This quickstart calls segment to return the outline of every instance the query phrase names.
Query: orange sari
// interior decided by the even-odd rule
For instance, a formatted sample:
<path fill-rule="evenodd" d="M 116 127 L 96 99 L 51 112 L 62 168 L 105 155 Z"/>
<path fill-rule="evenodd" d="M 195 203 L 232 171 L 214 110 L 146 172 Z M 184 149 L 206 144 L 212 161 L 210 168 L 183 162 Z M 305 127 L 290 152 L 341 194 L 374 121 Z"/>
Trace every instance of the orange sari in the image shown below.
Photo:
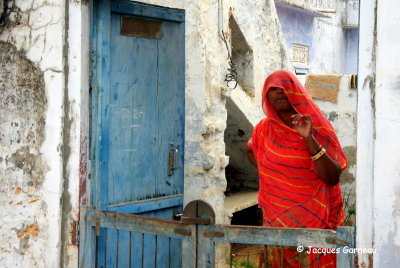
<path fill-rule="evenodd" d="M 263 212 L 263 225 L 275 227 L 335 229 L 338 225 L 342 225 L 344 220 L 343 201 L 340 186 L 327 186 L 318 176 L 308 148 L 303 138 L 293 129 L 285 125 L 268 102 L 267 96 L 268 90 L 272 87 L 279 87 L 283 89 L 291 104 L 298 113 L 310 115 L 313 121 L 313 134 L 317 141 L 324 147 L 331 158 L 338 162 L 342 170 L 346 169 L 347 161 L 333 127 L 294 75 L 284 70 L 279 70 L 268 76 L 263 87 L 262 100 L 262 107 L 267 117 L 259 122 L 254 129 L 252 137 L 249 143 L 257 160 L 259 177 L 259 187 L 258 203 Z M 310 267 L 336 267 L 336 257 L 333 253 L 321 256 L 310 254 L 308 261 Z M 284 252 L 284 267 L 299 267 L 298 254 L 286 248 Z M 273 267 L 281 267 L 279 261 L 269 263 Z M 275 255 L 277 260 L 282 259 L 278 250 Z"/>

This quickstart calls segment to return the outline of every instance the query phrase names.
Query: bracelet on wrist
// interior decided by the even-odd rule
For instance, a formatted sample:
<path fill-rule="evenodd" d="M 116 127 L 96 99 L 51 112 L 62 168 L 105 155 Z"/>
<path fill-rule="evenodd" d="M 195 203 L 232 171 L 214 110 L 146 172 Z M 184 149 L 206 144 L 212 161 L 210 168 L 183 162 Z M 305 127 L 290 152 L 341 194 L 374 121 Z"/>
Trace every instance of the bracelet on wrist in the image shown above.
<path fill-rule="evenodd" d="M 326 153 L 326 149 L 324 148 L 322 148 L 319 152 L 312 156 L 311 157 L 312 160 L 315 161 L 317 160 Z"/>
<path fill-rule="evenodd" d="M 317 149 L 311 154 L 313 156 L 317 154 L 322 148 L 322 145 L 319 145 Z"/>

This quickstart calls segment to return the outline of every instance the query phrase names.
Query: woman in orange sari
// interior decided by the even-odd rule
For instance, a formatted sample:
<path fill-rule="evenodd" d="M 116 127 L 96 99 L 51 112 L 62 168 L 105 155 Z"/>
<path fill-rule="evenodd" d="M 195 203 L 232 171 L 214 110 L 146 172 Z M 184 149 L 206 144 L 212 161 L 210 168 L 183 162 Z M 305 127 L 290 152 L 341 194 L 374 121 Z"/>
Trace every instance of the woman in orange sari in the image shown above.
<path fill-rule="evenodd" d="M 294 75 L 288 71 L 278 70 L 267 77 L 262 91 L 262 108 L 267 117 L 259 122 L 254 128 L 252 138 L 248 141 L 247 154 L 249 161 L 257 166 L 260 180 L 258 202 L 263 212 L 263 225 L 273 227 L 308 228 L 333 229 L 343 224 L 344 218 L 343 203 L 339 181 L 341 172 L 347 167 L 347 161 L 333 127 Z M 268 262 L 272 267 L 299 267 L 299 254 L 286 247 L 283 253 L 272 246 L 274 258 Z M 321 255 L 311 254 L 308 258 L 308 267 L 336 267 L 336 254 Z M 281 258 L 285 262 L 281 265 Z"/>

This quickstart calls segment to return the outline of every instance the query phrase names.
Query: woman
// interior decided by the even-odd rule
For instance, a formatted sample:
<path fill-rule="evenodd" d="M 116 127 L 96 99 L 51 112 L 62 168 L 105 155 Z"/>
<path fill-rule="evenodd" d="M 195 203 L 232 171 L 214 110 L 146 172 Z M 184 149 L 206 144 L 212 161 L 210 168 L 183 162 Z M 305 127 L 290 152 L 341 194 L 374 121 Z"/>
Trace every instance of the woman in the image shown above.
<path fill-rule="evenodd" d="M 342 224 L 344 219 L 343 202 L 339 182 L 340 174 L 347 166 L 347 161 L 333 127 L 294 75 L 287 71 L 277 70 L 267 77 L 262 91 L 262 108 L 267 117 L 259 122 L 253 130 L 253 134 L 247 145 L 247 157 L 258 169 L 260 180 L 260 185 L 258 201 L 263 213 L 263 225 L 273 227 L 310 228 L 333 229 Z M 273 252 L 274 257 L 270 264 L 274 267 L 280 267 L 281 254 L 284 255 L 284 267 L 299 267 L 298 254 L 286 248 L 282 254 L 275 246 Z M 332 254 L 322 256 L 310 255 L 308 261 L 309 267 L 336 267 L 336 256 Z"/>

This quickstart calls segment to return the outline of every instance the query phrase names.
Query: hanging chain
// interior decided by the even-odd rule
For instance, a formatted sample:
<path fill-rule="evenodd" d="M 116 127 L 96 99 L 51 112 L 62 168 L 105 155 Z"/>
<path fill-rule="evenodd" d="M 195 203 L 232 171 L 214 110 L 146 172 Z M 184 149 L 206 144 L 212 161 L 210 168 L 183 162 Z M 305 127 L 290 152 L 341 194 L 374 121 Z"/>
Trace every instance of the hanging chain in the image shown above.
<path fill-rule="evenodd" d="M 225 43 L 227 49 L 229 60 L 228 65 L 229 63 L 228 73 L 225 77 L 225 81 L 228 88 L 234 89 L 237 87 L 238 81 L 237 83 L 237 78 L 238 74 L 236 69 L 236 65 L 237 64 L 233 63 L 229 47 L 227 42 L 226 37 L 223 31 L 222 32 L 222 38 Z"/>

